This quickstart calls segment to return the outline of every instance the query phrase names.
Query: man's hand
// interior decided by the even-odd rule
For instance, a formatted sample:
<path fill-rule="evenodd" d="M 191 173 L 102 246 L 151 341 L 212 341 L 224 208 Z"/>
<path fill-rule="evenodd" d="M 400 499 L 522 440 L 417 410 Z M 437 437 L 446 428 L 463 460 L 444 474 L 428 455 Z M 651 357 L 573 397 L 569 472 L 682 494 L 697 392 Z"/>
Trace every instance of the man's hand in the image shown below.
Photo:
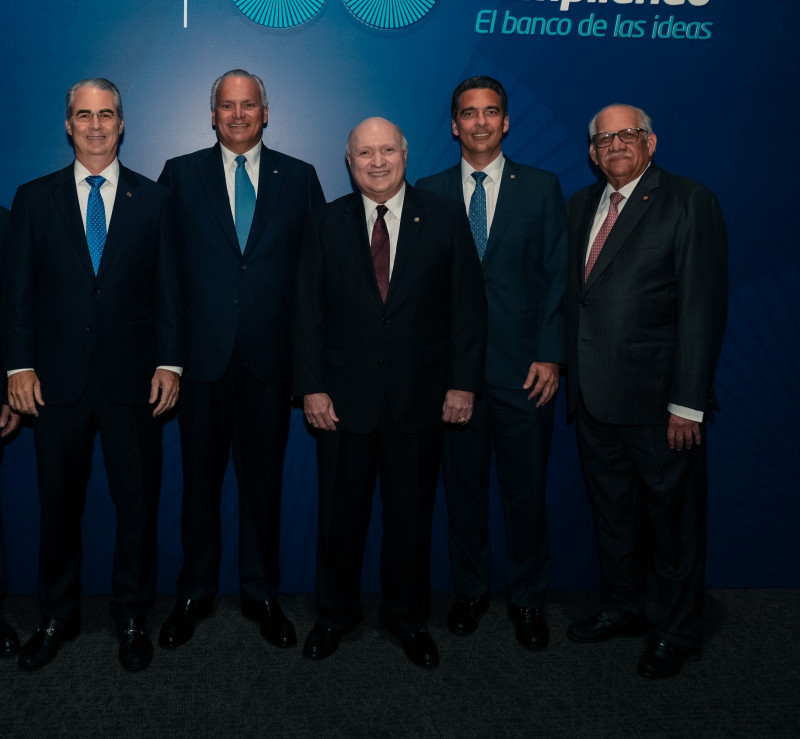
<path fill-rule="evenodd" d="M 158 368 L 155 372 L 151 381 L 151 391 L 149 402 L 151 404 L 158 402 L 153 411 L 153 418 L 158 416 L 174 407 L 178 399 L 180 380 L 179 375 L 174 371 Z"/>
<path fill-rule="evenodd" d="M 315 428 L 328 431 L 332 431 L 336 430 L 336 424 L 339 420 L 334 410 L 331 398 L 327 393 L 315 393 L 304 396 L 304 410 L 305 416 L 309 424 Z"/>
<path fill-rule="evenodd" d="M 679 451 L 692 449 L 695 444 L 700 445 L 702 442 L 700 423 L 670 413 L 667 434 L 668 445 L 670 449 Z"/>
<path fill-rule="evenodd" d="M 0 438 L 5 438 L 14 432 L 19 426 L 21 418 L 19 414 L 11 409 L 8 405 L 3 405 L 0 411 L 0 434 Z"/>
<path fill-rule="evenodd" d="M 8 388 L 9 404 L 14 411 L 27 415 L 38 416 L 38 406 L 44 406 L 40 382 L 34 370 L 25 370 L 8 376 Z"/>
<path fill-rule="evenodd" d="M 451 389 L 447 391 L 443 407 L 442 420 L 445 422 L 460 425 L 465 425 L 471 420 L 474 402 L 474 393 L 470 392 Z"/>
<path fill-rule="evenodd" d="M 540 396 L 536 404 L 536 408 L 544 405 L 554 397 L 558 389 L 560 372 L 558 363 L 542 362 L 533 362 L 530 366 L 529 371 L 523 386 L 525 390 L 532 388 L 527 400 L 533 400 L 535 397 Z"/>

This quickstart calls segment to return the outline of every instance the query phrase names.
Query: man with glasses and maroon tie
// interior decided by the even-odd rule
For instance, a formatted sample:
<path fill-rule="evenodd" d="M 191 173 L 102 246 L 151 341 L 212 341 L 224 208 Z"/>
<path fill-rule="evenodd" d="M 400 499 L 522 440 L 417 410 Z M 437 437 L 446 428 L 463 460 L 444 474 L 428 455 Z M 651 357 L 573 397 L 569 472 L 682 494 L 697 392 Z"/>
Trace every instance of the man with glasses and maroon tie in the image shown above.
<path fill-rule="evenodd" d="M 713 193 L 696 182 L 667 173 L 652 162 L 657 142 L 650 118 L 639 108 L 616 104 L 602 110 L 590 121 L 590 156 L 606 179 L 577 193 L 569 202 L 570 266 L 567 301 L 568 408 L 576 418 L 579 447 L 594 516 L 603 584 L 603 603 L 599 612 L 571 623 L 567 636 L 577 642 L 601 642 L 613 637 L 648 634 L 647 646 L 638 664 L 639 675 L 660 679 L 676 674 L 701 645 L 706 541 L 706 460 L 702 421 L 712 405 L 712 383 L 725 325 L 727 308 L 727 238 L 721 212 Z"/>

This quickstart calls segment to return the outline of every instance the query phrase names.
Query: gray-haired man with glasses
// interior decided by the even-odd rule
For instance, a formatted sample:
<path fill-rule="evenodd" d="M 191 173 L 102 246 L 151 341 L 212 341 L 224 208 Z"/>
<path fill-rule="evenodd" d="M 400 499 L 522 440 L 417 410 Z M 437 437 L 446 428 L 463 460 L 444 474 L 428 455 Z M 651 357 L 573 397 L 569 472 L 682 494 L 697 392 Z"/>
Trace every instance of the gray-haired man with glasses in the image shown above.
<path fill-rule="evenodd" d="M 670 677 L 681 670 L 684 660 L 701 647 L 706 537 L 706 457 L 701 424 L 712 405 L 712 381 L 724 331 L 727 306 L 727 238 L 720 209 L 711 191 L 694 181 L 665 172 L 652 162 L 657 141 L 650 118 L 642 110 L 626 105 L 612 105 L 600 111 L 590 123 L 590 156 L 607 180 L 578 192 L 569 203 L 570 261 L 567 302 L 568 405 L 576 419 L 579 447 L 594 515 L 603 584 L 603 604 L 597 613 L 571 623 L 567 636 L 576 642 L 600 642 L 616 636 L 649 635 L 647 646 L 638 664 L 638 674 L 651 678 Z"/>

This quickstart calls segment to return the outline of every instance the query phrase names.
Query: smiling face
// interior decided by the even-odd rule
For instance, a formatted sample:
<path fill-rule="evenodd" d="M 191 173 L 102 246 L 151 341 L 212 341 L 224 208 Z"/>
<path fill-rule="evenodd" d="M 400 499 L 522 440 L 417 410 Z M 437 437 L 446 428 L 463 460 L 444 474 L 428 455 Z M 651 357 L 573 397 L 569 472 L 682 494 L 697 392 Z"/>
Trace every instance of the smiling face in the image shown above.
<path fill-rule="evenodd" d="M 67 134 L 72 137 L 76 159 L 92 173 L 97 174 L 111 164 L 117 155 L 119 139 L 124 127 L 124 122 L 119 118 L 113 92 L 92 87 L 81 87 L 75 90 L 70 117 L 65 123 Z M 90 113 L 88 120 L 84 122 L 77 120 L 77 115 Z M 101 113 L 113 113 L 109 120 L 102 120 Z"/>
<path fill-rule="evenodd" d="M 495 159 L 501 152 L 503 135 L 508 131 L 509 125 L 508 115 L 502 110 L 500 98 L 495 91 L 487 88 L 465 90 L 459 98 L 456 116 L 452 121 L 452 132 L 459 140 L 463 157 L 474 168 L 481 170 Z"/>
<path fill-rule="evenodd" d="M 398 126 L 382 118 L 370 118 L 358 125 L 351 134 L 348 145 L 347 161 L 352 175 L 360 191 L 373 201 L 382 204 L 392 198 L 401 188 L 404 181 L 407 159 L 407 152 L 403 147 L 403 138 Z"/>
<path fill-rule="evenodd" d="M 618 136 L 614 136 L 609 147 L 597 148 L 594 143 L 590 143 L 590 156 L 593 162 L 600 167 L 610 184 L 617 190 L 637 178 L 645 171 L 655 152 L 657 140 L 655 134 L 640 132 L 638 140 L 630 145 L 622 142 Z M 626 106 L 613 106 L 601 112 L 597 117 L 595 123 L 596 133 L 615 132 L 628 128 L 637 128 L 641 126 L 641 120 L 636 110 Z"/>
<path fill-rule="evenodd" d="M 212 113 L 212 124 L 216 129 L 219 142 L 235 154 L 243 154 L 257 145 L 261 141 L 263 129 L 268 119 L 268 110 L 263 106 L 260 91 L 256 80 L 242 77 L 232 77 L 222 80 L 217 89 L 215 109 Z"/>

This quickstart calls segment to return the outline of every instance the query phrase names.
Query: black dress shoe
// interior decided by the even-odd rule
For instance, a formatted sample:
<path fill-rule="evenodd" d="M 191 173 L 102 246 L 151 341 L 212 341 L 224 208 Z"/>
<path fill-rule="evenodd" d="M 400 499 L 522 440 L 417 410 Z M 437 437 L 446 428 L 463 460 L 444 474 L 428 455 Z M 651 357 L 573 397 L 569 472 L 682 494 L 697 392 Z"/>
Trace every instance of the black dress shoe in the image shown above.
<path fill-rule="evenodd" d="M 270 643 L 278 647 L 291 647 L 296 646 L 297 640 L 294 627 L 282 611 L 277 600 L 256 602 L 246 598 L 242 598 L 242 612 L 244 616 L 259 623 L 261 635 Z"/>
<path fill-rule="evenodd" d="M 659 640 L 649 644 L 640 658 L 637 668 L 638 674 L 644 677 L 656 679 L 670 677 L 679 673 L 686 659 L 696 651 L 675 645 L 663 640 Z"/>
<path fill-rule="evenodd" d="M 143 617 L 134 617 L 117 622 L 117 630 L 120 644 L 118 654 L 119 660 L 124 669 L 132 672 L 143 670 L 149 666 L 153 657 L 153 647 L 146 630 Z"/>
<path fill-rule="evenodd" d="M 593 615 L 578 620 L 569 625 L 566 635 L 572 640 L 578 642 L 602 642 L 616 636 L 642 636 L 648 628 L 647 620 L 640 614 L 617 618 L 613 618 L 606 613 L 601 611 Z"/>
<path fill-rule="evenodd" d="M 524 646 L 529 649 L 536 650 L 544 649 L 547 645 L 549 640 L 549 630 L 543 616 L 542 610 L 537 608 L 518 607 L 511 604 L 509 609 L 511 617 L 516 626 L 516 639 Z"/>
<path fill-rule="evenodd" d="M 63 620 L 45 618 L 31 638 L 27 641 L 20 651 L 18 663 L 20 669 L 27 671 L 35 670 L 45 666 L 55 658 L 62 642 L 72 639 L 79 633 L 78 619 Z"/>
<path fill-rule="evenodd" d="M 0 618 L 0 658 L 10 658 L 14 656 L 18 653 L 20 645 L 18 637 L 15 631 L 1 615 Z"/>
<path fill-rule="evenodd" d="M 489 595 L 485 594 L 477 598 L 470 598 L 466 596 L 458 595 L 454 604 L 448 613 L 447 618 L 449 631 L 454 635 L 463 636 L 471 634 L 478 628 L 481 616 L 487 612 L 489 605 Z"/>
<path fill-rule="evenodd" d="M 167 619 L 162 626 L 159 635 L 159 646 L 167 648 L 176 648 L 188 642 L 194 634 L 197 621 L 211 614 L 212 606 L 212 599 L 208 598 L 203 599 L 183 598 L 178 598 L 175 606 Z"/>
<path fill-rule="evenodd" d="M 337 649 L 343 632 L 335 627 L 316 624 L 307 637 L 303 649 L 303 657 L 308 659 L 317 660 L 323 659 L 334 653 Z"/>
<path fill-rule="evenodd" d="M 419 628 L 400 637 L 403 650 L 406 655 L 412 662 L 423 667 L 434 667 L 438 666 L 440 661 L 438 651 L 434 641 L 425 627 L 419 627 Z"/>

